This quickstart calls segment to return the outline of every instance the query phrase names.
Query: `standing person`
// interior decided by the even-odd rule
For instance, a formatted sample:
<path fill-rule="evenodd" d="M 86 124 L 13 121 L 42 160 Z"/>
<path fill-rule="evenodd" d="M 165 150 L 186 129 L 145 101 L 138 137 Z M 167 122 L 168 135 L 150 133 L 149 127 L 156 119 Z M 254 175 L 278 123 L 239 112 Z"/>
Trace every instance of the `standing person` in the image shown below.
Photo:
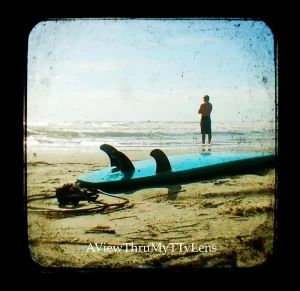
<path fill-rule="evenodd" d="M 212 105 L 209 101 L 209 97 L 210 96 L 206 95 L 203 97 L 203 101 L 204 101 L 200 106 L 199 111 L 198 109 L 198 114 L 201 114 L 200 126 L 201 130 L 202 138 L 202 142 L 203 146 L 205 144 L 206 134 L 208 135 L 208 143 L 210 146 L 211 142 L 211 136 L 212 138 L 211 131 L 211 120 L 210 115 L 212 111 Z"/>

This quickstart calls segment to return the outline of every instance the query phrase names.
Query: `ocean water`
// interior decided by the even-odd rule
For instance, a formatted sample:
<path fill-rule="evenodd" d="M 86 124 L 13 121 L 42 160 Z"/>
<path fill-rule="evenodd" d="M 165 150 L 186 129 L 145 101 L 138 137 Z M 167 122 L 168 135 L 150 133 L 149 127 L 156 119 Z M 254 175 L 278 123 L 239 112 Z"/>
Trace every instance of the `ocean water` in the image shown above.
<path fill-rule="evenodd" d="M 151 150 L 155 148 L 168 149 L 185 150 L 199 148 L 201 145 L 201 138 L 199 122 L 136 122 L 120 121 L 110 122 L 96 121 L 74 122 L 27 122 L 25 137 L 27 151 L 70 150 L 91 151 L 99 150 L 100 146 L 105 143 L 110 144 L 120 150 Z M 276 131 L 274 122 L 228 122 L 224 123 L 220 122 L 212 121 L 212 146 L 222 150 L 243 150 L 252 149 L 274 151 L 275 149 Z"/>

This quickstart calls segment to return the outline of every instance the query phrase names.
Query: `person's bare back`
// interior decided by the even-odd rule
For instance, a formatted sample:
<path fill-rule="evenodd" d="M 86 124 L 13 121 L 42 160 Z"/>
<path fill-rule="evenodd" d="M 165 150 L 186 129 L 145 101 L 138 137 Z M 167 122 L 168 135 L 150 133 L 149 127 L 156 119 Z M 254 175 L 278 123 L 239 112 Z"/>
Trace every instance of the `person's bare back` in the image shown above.
<path fill-rule="evenodd" d="M 212 105 L 211 103 L 207 101 L 208 102 L 205 102 L 202 104 L 201 105 L 198 112 L 200 114 L 202 114 L 202 116 L 206 116 L 209 117 L 212 110 Z"/>

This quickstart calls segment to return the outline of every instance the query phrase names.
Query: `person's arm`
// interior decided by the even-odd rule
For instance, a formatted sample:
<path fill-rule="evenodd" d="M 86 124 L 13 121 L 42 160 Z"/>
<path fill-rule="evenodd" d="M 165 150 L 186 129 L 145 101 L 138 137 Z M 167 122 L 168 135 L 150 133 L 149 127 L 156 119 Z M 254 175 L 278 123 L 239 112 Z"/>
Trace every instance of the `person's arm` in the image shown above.
<path fill-rule="evenodd" d="M 202 104 L 198 110 L 198 114 L 202 114 Z"/>

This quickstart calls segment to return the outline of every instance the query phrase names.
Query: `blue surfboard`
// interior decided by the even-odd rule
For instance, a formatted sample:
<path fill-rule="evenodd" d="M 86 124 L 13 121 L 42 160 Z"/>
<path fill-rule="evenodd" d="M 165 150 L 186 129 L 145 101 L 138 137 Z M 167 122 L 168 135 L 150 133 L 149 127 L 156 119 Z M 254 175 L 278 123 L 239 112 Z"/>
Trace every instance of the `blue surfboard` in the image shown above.
<path fill-rule="evenodd" d="M 247 152 L 205 152 L 193 154 L 187 154 L 168 156 L 160 149 L 154 149 L 150 154 L 151 158 L 144 160 L 132 162 L 125 154 L 108 144 L 104 144 L 99 148 L 108 154 L 110 161 L 110 167 L 108 167 L 85 174 L 78 178 L 77 182 L 82 187 L 93 189 L 99 189 L 105 191 L 114 191 L 157 186 L 164 184 L 186 182 L 197 179 L 199 180 L 222 175 L 249 173 L 257 169 L 265 167 L 275 166 L 275 153 Z"/>

